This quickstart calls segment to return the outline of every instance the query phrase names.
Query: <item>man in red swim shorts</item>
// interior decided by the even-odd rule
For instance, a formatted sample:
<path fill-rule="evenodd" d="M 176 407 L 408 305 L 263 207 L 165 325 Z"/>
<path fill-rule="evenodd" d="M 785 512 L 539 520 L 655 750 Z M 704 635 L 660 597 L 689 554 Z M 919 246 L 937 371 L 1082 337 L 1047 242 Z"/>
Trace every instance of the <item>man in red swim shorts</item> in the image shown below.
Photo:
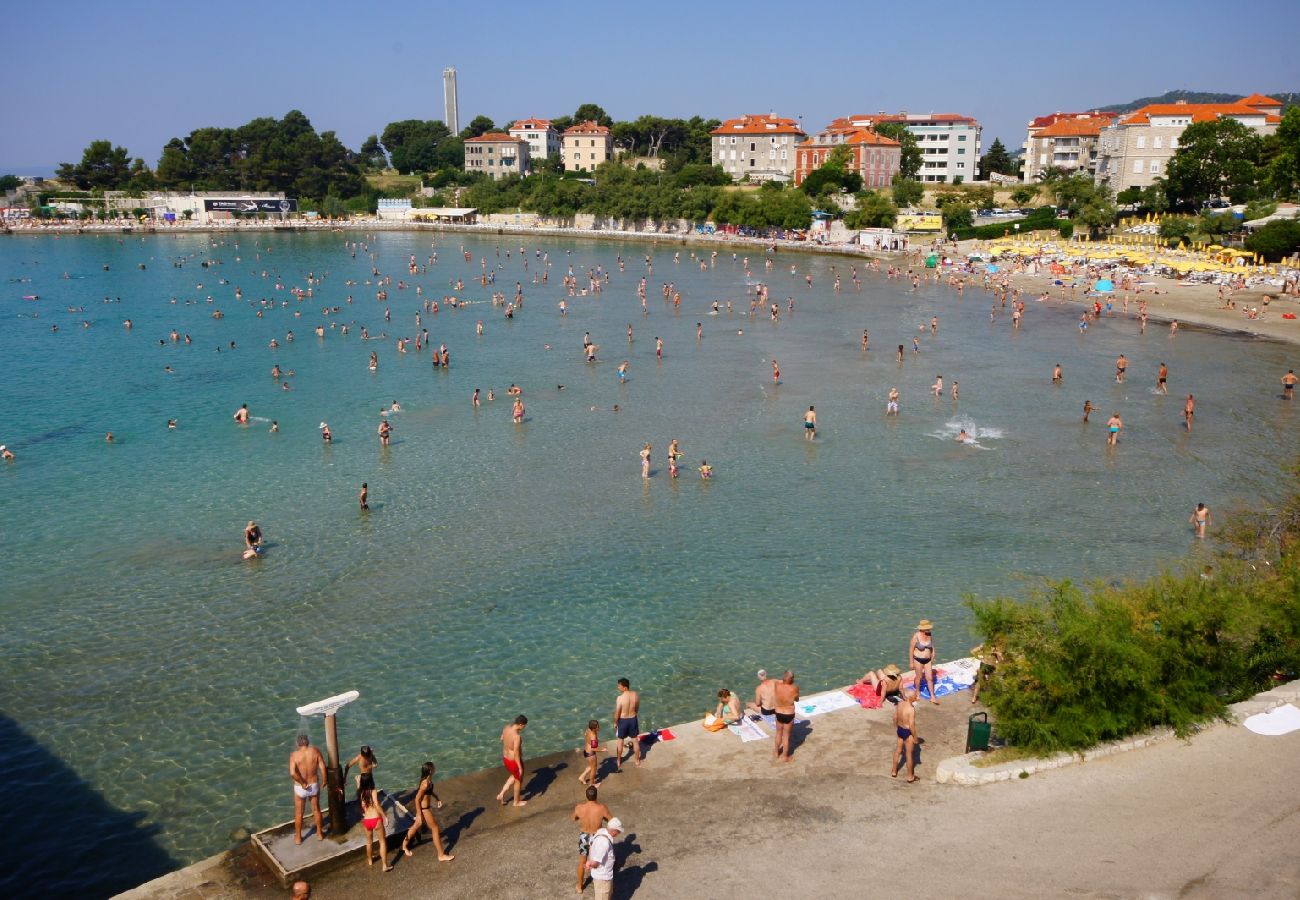
<path fill-rule="evenodd" d="M 521 799 L 521 791 L 524 774 L 524 765 L 522 757 L 522 733 L 527 724 L 526 716 L 520 715 L 504 728 L 501 737 L 503 749 L 503 763 L 508 772 L 508 778 L 496 798 L 501 805 L 506 803 L 505 794 L 513 788 L 513 806 L 520 807 L 526 805 L 526 801 Z"/>

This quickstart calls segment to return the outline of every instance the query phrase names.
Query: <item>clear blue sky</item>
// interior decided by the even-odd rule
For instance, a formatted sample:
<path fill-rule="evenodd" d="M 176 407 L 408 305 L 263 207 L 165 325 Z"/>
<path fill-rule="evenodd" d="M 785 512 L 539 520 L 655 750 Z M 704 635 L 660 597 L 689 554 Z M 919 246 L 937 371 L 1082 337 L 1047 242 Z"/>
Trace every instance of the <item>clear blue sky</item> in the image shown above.
<path fill-rule="evenodd" d="M 300 108 L 319 130 L 333 130 L 351 148 L 392 120 L 442 117 L 441 69 L 453 64 L 459 71 L 461 122 L 483 113 L 499 123 L 516 117 L 568 115 L 583 101 L 599 102 L 616 120 L 646 114 L 727 118 L 750 111 L 802 117 L 806 128 L 817 128 L 836 115 L 877 111 L 956 112 L 977 117 L 985 126 L 985 148 L 998 136 L 1012 151 L 1023 142 L 1025 123 L 1035 115 L 1127 100 L 1176 88 L 1238 92 L 1300 90 L 1299 0 L 1245 0 L 1230 4 L 1200 0 L 1103 0 L 1082 4 L 932 2 L 930 14 L 909 3 L 684 3 L 538 2 L 376 3 L 282 0 L 212 3 L 76 0 L 61 4 L 4 4 L 6 125 L 0 141 L 0 172 L 38 172 L 79 157 L 90 140 L 107 138 L 154 165 L 166 140 L 205 125 L 230 126 Z"/>

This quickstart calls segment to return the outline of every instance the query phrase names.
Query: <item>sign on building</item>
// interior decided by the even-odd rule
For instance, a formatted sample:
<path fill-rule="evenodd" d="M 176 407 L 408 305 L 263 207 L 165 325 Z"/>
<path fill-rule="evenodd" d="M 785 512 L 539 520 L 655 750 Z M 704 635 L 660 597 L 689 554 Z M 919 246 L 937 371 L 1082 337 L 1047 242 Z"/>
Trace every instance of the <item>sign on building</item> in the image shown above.
<path fill-rule="evenodd" d="M 206 212 L 268 213 L 292 213 L 298 210 L 298 199 L 231 198 L 227 199 L 210 199 L 204 198 L 204 208 Z"/>
<path fill-rule="evenodd" d="M 896 221 L 895 229 L 899 231 L 913 232 L 918 231 L 941 231 L 943 227 L 942 215 L 938 213 L 930 213 L 900 213 Z"/>

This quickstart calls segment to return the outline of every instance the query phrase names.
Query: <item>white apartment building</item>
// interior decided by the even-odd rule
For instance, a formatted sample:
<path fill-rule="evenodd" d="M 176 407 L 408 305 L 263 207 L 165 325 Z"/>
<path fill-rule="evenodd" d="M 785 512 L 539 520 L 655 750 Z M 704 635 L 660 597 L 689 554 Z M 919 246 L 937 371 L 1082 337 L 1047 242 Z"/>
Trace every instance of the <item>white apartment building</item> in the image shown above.
<path fill-rule="evenodd" d="M 1231 118 L 1266 135 L 1275 133 L 1280 122 L 1281 101 L 1255 93 L 1229 104 L 1190 104 L 1183 101 L 1172 104 L 1151 104 L 1140 109 L 1102 130 L 1098 142 L 1095 181 L 1109 186 L 1116 194 L 1132 187 L 1145 188 L 1164 176 L 1170 160 L 1178 149 L 1179 139 L 1184 129 L 1195 122 L 1214 121 L 1221 118 Z"/>
<path fill-rule="evenodd" d="M 848 117 L 849 124 L 870 127 L 883 123 L 902 123 L 915 137 L 922 155 L 922 166 L 916 177 L 918 181 L 929 183 L 973 182 L 978 176 L 978 163 L 981 153 L 981 126 L 974 118 L 952 113 L 910 114 L 904 110 L 896 114 L 880 114 Z"/>
<path fill-rule="evenodd" d="M 560 155 L 562 151 L 561 136 L 548 119 L 530 118 L 517 121 L 507 130 L 511 136 L 525 140 L 529 145 L 530 162 L 544 160 L 553 155 Z"/>
<path fill-rule="evenodd" d="M 711 163 L 722 168 L 735 180 L 774 181 L 786 182 L 792 179 L 796 164 L 796 145 L 806 137 L 796 120 L 769 115 L 748 115 L 725 121 L 711 132 Z"/>

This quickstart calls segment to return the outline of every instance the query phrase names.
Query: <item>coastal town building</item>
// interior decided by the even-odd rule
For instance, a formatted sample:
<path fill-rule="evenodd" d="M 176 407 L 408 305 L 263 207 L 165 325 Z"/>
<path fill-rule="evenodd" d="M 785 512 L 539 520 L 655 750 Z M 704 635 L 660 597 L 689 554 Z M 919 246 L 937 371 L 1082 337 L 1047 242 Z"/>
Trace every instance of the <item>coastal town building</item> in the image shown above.
<path fill-rule="evenodd" d="M 1028 124 L 1026 141 L 1023 146 L 1024 156 L 1022 179 L 1026 182 L 1037 182 L 1043 172 L 1052 167 L 1062 170 L 1067 174 L 1085 173 L 1091 176 L 1095 173 L 1097 144 L 1102 129 L 1112 124 L 1119 117 L 1115 112 L 1059 112 L 1035 118 Z"/>
<path fill-rule="evenodd" d="M 496 180 L 510 174 L 526 174 L 530 164 L 529 145 L 527 141 L 509 134 L 496 132 L 485 134 L 464 140 L 464 171 L 486 174 Z"/>
<path fill-rule="evenodd" d="M 711 163 L 720 166 L 735 180 L 770 181 L 789 181 L 793 177 L 796 160 L 795 147 L 806 136 L 797 120 L 769 115 L 747 115 L 725 121 L 711 132 Z"/>
<path fill-rule="evenodd" d="M 845 119 L 837 119 L 824 129 L 797 146 L 793 178 L 796 186 L 801 185 L 810 173 L 826 162 L 835 148 L 843 146 L 850 151 L 848 170 L 860 174 L 865 189 L 886 188 L 900 168 L 901 146 L 899 142 L 881 135 L 866 126 L 853 126 Z"/>
<path fill-rule="evenodd" d="M 528 118 L 514 122 L 507 131 L 511 136 L 525 140 L 529 145 L 530 162 L 544 160 L 554 155 L 561 155 L 561 136 L 548 119 Z"/>
<path fill-rule="evenodd" d="M 1132 187 L 1145 188 L 1164 176 L 1170 160 L 1176 152 L 1181 134 L 1190 124 L 1232 118 L 1266 136 L 1275 133 L 1280 122 L 1281 101 L 1258 94 L 1253 94 L 1230 103 L 1208 104 L 1193 104 L 1182 101 L 1171 104 L 1150 104 L 1139 109 L 1101 130 L 1098 142 L 1095 178 L 1098 183 L 1107 185 L 1116 193 Z"/>
<path fill-rule="evenodd" d="M 917 175 L 917 180 L 928 183 L 974 181 L 978 173 L 978 163 L 981 153 L 981 126 L 975 118 L 953 113 L 911 114 L 904 110 L 896 114 L 878 113 L 874 115 L 850 116 L 846 120 L 850 125 L 871 127 L 883 123 L 900 123 L 915 137 L 922 156 L 921 168 Z"/>
<path fill-rule="evenodd" d="M 589 120 L 569 127 L 562 135 L 561 148 L 565 171 L 593 171 L 597 166 L 613 157 L 613 140 L 610 128 Z"/>

